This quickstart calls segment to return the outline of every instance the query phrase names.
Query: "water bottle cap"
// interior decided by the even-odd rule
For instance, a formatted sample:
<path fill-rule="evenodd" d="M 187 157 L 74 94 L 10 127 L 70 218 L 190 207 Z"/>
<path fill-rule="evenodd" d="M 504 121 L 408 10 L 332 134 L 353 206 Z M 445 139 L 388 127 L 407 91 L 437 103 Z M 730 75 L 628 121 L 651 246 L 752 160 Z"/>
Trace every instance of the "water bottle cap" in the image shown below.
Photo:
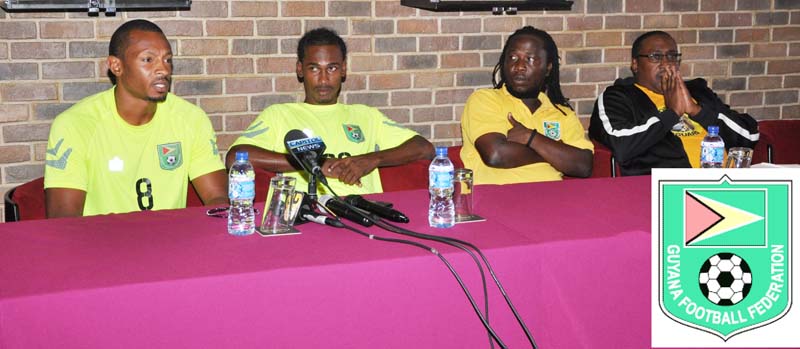
<path fill-rule="evenodd" d="M 237 161 L 247 161 L 249 157 L 249 156 L 248 152 L 236 152 L 235 159 Z"/>
<path fill-rule="evenodd" d="M 436 154 L 436 156 L 447 156 L 448 154 L 448 148 L 446 147 L 437 147 L 435 148 Z"/>
<path fill-rule="evenodd" d="M 709 134 L 713 134 L 715 135 L 719 134 L 719 126 L 709 126 L 708 128 L 708 132 Z"/>

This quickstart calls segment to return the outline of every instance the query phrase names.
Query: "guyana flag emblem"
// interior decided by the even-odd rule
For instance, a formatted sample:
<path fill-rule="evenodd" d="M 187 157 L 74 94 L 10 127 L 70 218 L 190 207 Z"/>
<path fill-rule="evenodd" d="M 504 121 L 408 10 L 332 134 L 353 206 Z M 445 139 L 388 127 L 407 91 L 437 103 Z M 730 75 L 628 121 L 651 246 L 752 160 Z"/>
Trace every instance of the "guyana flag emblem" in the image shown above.
<path fill-rule="evenodd" d="M 343 128 L 348 140 L 355 143 L 359 143 L 364 142 L 364 135 L 362 131 L 358 125 L 350 124 L 342 124 Z"/>
<path fill-rule="evenodd" d="M 157 149 L 160 167 L 165 170 L 173 170 L 181 166 L 183 158 L 182 155 L 181 142 L 176 142 L 174 143 L 170 143 L 157 145 Z"/>

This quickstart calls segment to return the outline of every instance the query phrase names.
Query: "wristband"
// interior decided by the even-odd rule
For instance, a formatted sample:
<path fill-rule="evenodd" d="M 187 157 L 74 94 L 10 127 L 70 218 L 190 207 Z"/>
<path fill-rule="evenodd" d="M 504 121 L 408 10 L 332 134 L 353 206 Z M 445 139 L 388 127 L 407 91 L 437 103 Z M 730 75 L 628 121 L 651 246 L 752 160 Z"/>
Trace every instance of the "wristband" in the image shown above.
<path fill-rule="evenodd" d="M 530 138 L 528 140 L 525 146 L 530 148 L 530 146 L 533 140 L 537 133 L 537 132 L 534 128 L 531 133 Z"/>

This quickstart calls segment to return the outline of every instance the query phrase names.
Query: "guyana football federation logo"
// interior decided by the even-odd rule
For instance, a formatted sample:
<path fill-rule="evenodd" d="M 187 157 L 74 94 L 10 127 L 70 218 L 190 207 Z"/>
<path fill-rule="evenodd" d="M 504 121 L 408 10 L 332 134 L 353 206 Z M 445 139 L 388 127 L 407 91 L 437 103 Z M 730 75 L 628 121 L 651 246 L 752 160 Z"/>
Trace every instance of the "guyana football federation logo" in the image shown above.
<path fill-rule="evenodd" d="M 346 136 L 348 140 L 355 143 L 359 143 L 364 142 L 365 138 L 363 133 L 359 126 L 354 124 L 343 124 L 342 126 Z"/>
<path fill-rule="evenodd" d="M 791 304 L 791 206 L 792 180 L 733 180 L 722 173 L 716 180 L 677 180 L 657 178 L 658 205 L 658 300 L 661 311 L 675 322 L 713 334 L 725 342 L 737 334 L 762 327 L 779 320 L 789 311 Z"/>
<path fill-rule="evenodd" d="M 165 170 L 173 170 L 181 166 L 182 162 L 182 157 L 181 142 L 174 142 L 176 143 L 161 144 L 157 146 L 158 155 L 160 167 Z"/>

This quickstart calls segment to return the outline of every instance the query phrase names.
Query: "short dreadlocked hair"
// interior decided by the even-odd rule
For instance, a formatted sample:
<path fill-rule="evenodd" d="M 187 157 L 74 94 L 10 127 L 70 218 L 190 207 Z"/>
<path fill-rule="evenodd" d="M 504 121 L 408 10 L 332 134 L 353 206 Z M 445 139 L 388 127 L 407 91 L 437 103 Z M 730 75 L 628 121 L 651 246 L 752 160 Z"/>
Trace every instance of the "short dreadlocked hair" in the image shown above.
<path fill-rule="evenodd" d="M 547 54 L 547 62 L 553 65 L 550 72 L 544 81 L 544 91 L 552 103 L 565 106 L 571 109 L 573 109 L 566 98 L 561 91 L 560 83 L 558 47 L 552 37 L 545 31 L 529 26 L 525 26 L 515 31 L 505 42 L 500 58 L 493 71 L 492 81 L 494 88 L 499 89 L 506 83 L 506 78 L 504 75 L 504 59 L 508 53 L 509 44 L 515 37 L 525 35 L 533 36 L 542 40 L 544 44 L 544 48 Z M 496 80 L 499 74 L 500 80 Z"/>

